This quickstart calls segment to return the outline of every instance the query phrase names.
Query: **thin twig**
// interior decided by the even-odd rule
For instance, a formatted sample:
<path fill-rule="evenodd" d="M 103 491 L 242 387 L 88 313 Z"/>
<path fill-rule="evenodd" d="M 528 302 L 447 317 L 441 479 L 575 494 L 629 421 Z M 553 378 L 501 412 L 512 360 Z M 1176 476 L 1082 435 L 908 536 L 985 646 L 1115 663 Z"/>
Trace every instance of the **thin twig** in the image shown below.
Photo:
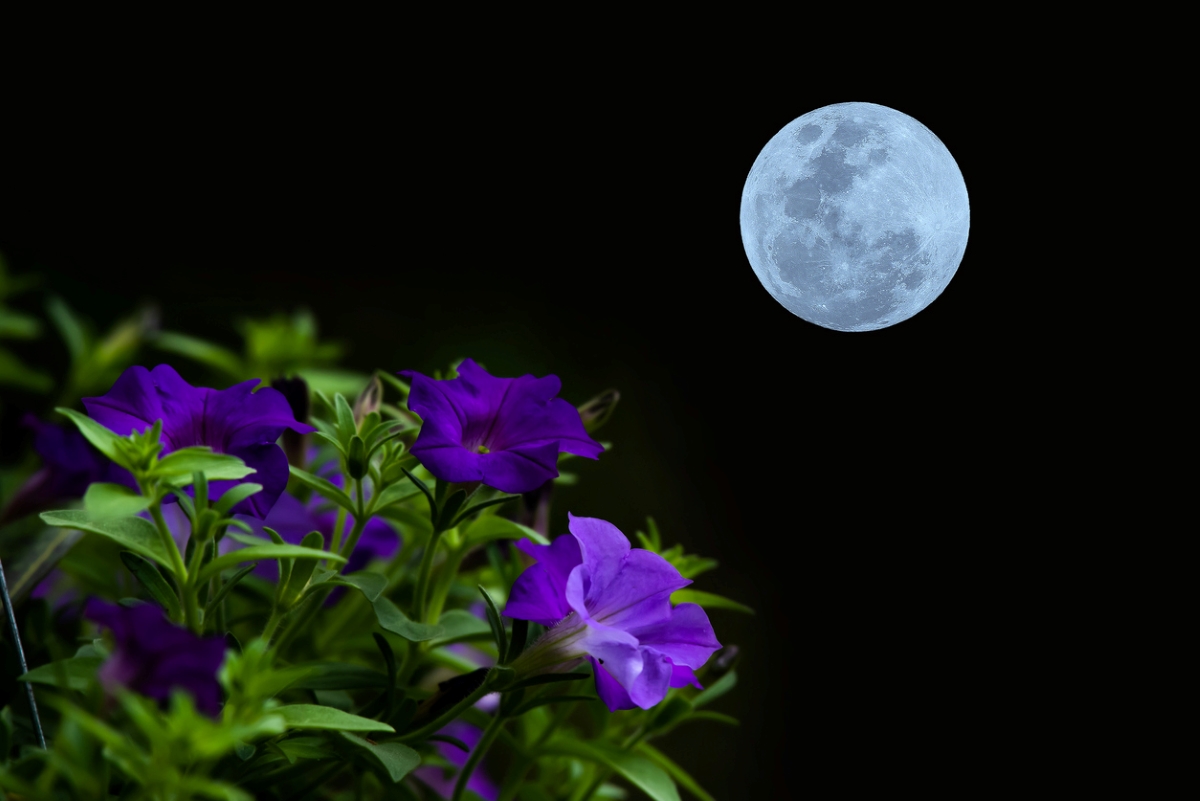
<path fill-rule="evenodd" d="M 5 576 L 2 563 L 0 563 L 0 593 L 6 613 L 9 628 L 17 654 L 22 674 L 27 673 L 28 669 Z M 26 693 L 30 709 L 31 718 L 41 749 L 46 750 L 46 742 L 37 708 L 32 682 L 25 681 Z"/>

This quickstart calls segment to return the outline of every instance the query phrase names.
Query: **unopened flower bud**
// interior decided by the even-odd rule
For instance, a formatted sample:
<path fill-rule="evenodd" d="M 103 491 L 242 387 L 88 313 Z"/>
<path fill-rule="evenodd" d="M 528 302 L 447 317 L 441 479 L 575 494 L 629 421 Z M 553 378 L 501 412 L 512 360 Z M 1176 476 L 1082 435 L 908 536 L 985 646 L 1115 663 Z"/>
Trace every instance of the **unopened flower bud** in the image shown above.
<path fill-rule="evenodd" d="M 347 471 L 352 479 L 361 479 L 368 473 L 368 467 L 364 440 L 356 434 L 351 437 L 346 457 Z"/>
<path fill-rule="evenodd" d="M 577 409 L 586 430 L 589 434 L 607 422 L 615 409 L 620 397 L 619 391 L 615 389 L 610 389 L 586 402 Z"/>

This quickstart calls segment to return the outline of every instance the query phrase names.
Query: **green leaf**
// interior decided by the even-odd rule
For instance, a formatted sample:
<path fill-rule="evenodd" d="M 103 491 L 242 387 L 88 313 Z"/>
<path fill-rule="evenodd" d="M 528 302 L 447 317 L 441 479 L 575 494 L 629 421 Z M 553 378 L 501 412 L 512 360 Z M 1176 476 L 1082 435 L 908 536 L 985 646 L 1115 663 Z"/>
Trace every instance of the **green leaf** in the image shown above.
<path fill-rule="evenodd" d="M 118 451 L 115 443 L 119 438 L 115 433 L 89 417 L 72 409 L 61 407 L 56 407 L 55 411 L 69 418 L 88 441 L 110 459 L 121 464 Z"/>
<path fill-rule="evenodd" d="M 166 351 L 186 356 L 224 373 L 228 376 L 237 379 L 244 378 L 246 371 L 239 356 L 227 349 L 200 339 L 187 335 L 171 332 L 160 332 L 153 340 L 154 345 Z"/>
<path fill-rule="evenodd" d="M 695 712 L 689 720 L 709 720 L 731 726 L 741 726 L 740 721 L 732 716 L 705 710 Z"/>
<path fill-rule="evenodd" d="M 480 592 L 484 599 L 487 617 L 498 649 L 498 664 L 506 664 L 507 658 L 508 639 L 499 610 L 494 601 L 482 585 L 477 585 Z"/>
<path fill-rule="evenodd" d="M 373 638 L 385 661 L 387 672 L 386 703 L 381 717 L 385 719 L 389 718 L 395 706 L 397 671 L 397 664 L 394 651 L 387 639 L 377 632 L 372 632 Z"/>
<path fill-rule="evenodd" d="M 131 551 L 122 551 L 120 557 L 125 566 L 134 574 L 151 595 L 173 620 L 181 620 L 181 611 L 177 596 L 154 564 L 140 555 Z"/>
<path fill-rule="evenodd" d="M 545 545 L 549 544 L 549 540 L 531 528 L 507 519 L 496 516 L 488 516 L 476 519 L 464 530 L 464 541 L 472 545 L 476 545 L 500 539 L 514 539 L 527 538 L 539 544 Z"/>
<path fill-rule="evenodd" d="M 64 556 L 83 535 L 81 531 L 58 528 L 46 528 L 36 535 L 25 551 L 24 555 L 9 567 L 9 589 L 14 604 L 19 604 Z"/>
<path fill-rule="evenodd" d="M 186 486 L 192 482 L 192 473 L 203 472 L 209 481 L 220 480 L 238 480 L 257 471 L 245 465 L 240 458 L 229 454 L 217 453 L 204 446 L 191 446 L 176 450 L 162 457 L 154 471 L 156 475 L 173 484 L 180 486 Z"/>
<path fill-rule="evenodd" d="M 571 672 L 569 673 L 550 673 L 534 676 L 517 682 L 505 688 L 505 691 L 510 691 L 522 688 L 544 684 L 562 682 L 575 681 L 586 678 L 590 678 L 593 674 L 586 672 Z"/>
<path fill-rule="evenodd" d="M 426 496 L 430 510 L 430 520 L 436 520 L 438 517 L 438 504 L 432 492 L 427 485 L 407 468 L 403 467 L 401 469 L 413 484 Z"/>
<path fill-rule="evenodd" d="M 237 550 L 218 556 L 206 565 L 199 573 L 195 581 L 201 583 L 218 574 L 224 569 L 248 561 L 258 561 L 289 558 L 302 558 L 327 559 L 337 563 L 344 563 L 346 559 L 338 555 L 315 549 L 294 545 L 257 545 Z"/>
<path fill-rule="evenodd" d="M 264 486 L 254 483 L 244 483 L 228 489 L 220 498 L 213 507 L 221 517 L 227 516 L 235 505 L 261 491 Z"/>
<path fill-rule="evenodd" d="M 17 339 L 34 339 L 41 335 L 41 324 L 38 318 L 0 306 L 0 338 Z"/>
<path fill-rule="evenodd" d="M 661 752 L 644 742 L 639 744 L 637 748 L 640 752 L 665 771 L 680 785 L 701 801 L 716 801 L 713 797 L 708 793 L 685 771 Z"/>
<path fill-rule="evenodd" d="M 98 657 L 85 656 L 70 658 L 38 667 L 18 677 L 18 680 L 39 683 L 81 691 L 86 690 L 96 678 L 96 672 L 105 659 Z"/>
<path fill-rule="evenodd" d="M 369 760 L 386 772 L 393 782 L 398 782 L 420 764 L 420 754 L 410 747 L 398 742 L 391 742 L 375 744 L 363 738 L 343 732 L 340 736 L 369 758 Z"/>
<path fill-rule="evenodd" d="M 694 711 L 692 703 L 680 696 L 676 695 L 656 710 L 648 726 L 649 731 L 659 732 L 667 730 L 692 715 Z"/>
<path fill-rule="evenodd" d="M 371 510 L 381 510 L 395 503 L 401 502 L 420 494 L 420 490 L 409 481 L 400 481 L 389 485 L 371 499 Z"/>
<path fill-rule="evenodd" d="M 411 620 L 393 603 L 385 597 L 380 596 L 373 603 L 375 614 L 381 627 L 410 641 L 417 642 L 431 640 L 442 635 L 444 631 L 442 626 L 418 623 Z"/>
<path fill-rule="evenodd" d="M 345 663 L 330 662 L 299 666 L 304 672 L 302 676 L 288 685 L 289 689 L 334 690 L 379 689 L 387 687 L 387 677 L 378 671 L 364 666 Z"/>
<path fill-rule="evenodd" d="M 360 571 L 344 576 L 332 576 L 326 582 L 342 586 L 352 587 L 361 591 L 369 602 L 374 603 L 387 586 L 387 577 L 381 574 L 367 571 Z"/>
<path fill-rule="evenodd" d="M 280 605 L 286 609 L 292 607 L 308 587 L 319 562 L 318 558 L 297 558 L 294 562 L 286 583 L 280 594 Z M 314 530 L 305 535 L 301 542 L 301 546 L 324 553 L 324 535 L 320 532 Z"/>
<path fill-rule="evenodd" d="M 456 527 L 463 521 L 471 517 L 486 508 L 504 503 L 520 496 L 516 495 L 504 495 L 502 496 L 478 503 L 466 509 L 457 515 L 450 527 Z"/>
<path fill-rule="evenodd" d="M 149 507 L 151 500 L 120 484 L 98 482 L 89 485 L 84 496 L 84 507 L 95 520 L 111 519 L 116 517 L 133 516 Z"/>
<path fill-rule="evenodd" d="M 227 580 L 224 583 L 216 593 L 208 602 L 205 609 L 205 619 L 209 617 L 219 604 L 237 584 L 243 578 L 255 569 L 255 565 L 251 564 L 243 567 L 236 572 Z"/>
<path fill-rule="evenodd" d="M 335 752 L 331 749 L 322 737 L 301 737 L 285 738 L 274 743 L 292 765 L 299 759 L 311 759 L 318 760 L 336 756 Z"/>
<path fill-rule="evenodd" d="M 619 773 L 633 785 L 644 792 L 654 801 L 680 801 L 678 790 L 668 773 L 646 757 L 621 751 L 607 744 L 596 742 L 586 742 L 559 735 L 543 749 L 545 753 L 576 757 L 600 764 Z"/>
<path fill-rule="evenodd" d="M 346 509 L 353 514 L 357 512 L 355 504 L 347 494 L 326 479 L 307 472 L 292 465 L 289 469 L 291 475 L 314 492 Z"/>
<path fill-rule="evenodd" d="M 62 299 L 56 296 L 52 296 L 47 300 L 46 311 L 65 342 L 69 353 L 72 365 L 78 364 L 86 354 L 87 348 L 87 337 L 81 322 Z"/>
<path fill-rule="evenodd" d="M 510 714 L 514 717 L 519 716 L 535 708 L 553 703 L 566 702 L 589 702 L 599 700 L 597 696 L 575 695 L 556 695 L 553 696 L 537 698 L 520 706 Z"/>
<path fill-rule="evenodd" d="M 439 624 L 443 629 L 443 633 L 430 646 L 434 648 L 469 639 L 476 639 L 486 635 L 490 636 L 492 630 L 490 624 L 465 610 L 451 610 L 443 613 L 439 620 Z"/>
<path fill-rule="evenodd" d="M 122 546 L 163 566 L 173 573 L 172 562 L 154 525 L 145 519 L 137 517 L 128 517 L 96 521 L 87 510 L 65 510 L 41 513 L 40 517 L 47 525 L 80 530 L 101 535 L 115 541 Z"/>
<path fill-rule="evenodd" d="M 395 732 L 392 727 L 384 723 L 344 712 L 331 707 L 308 704 L 295 704 L 276 708 L 272 712 L 283 717 L 289 729 L 310 729 L 352 731 L 378 731 Z"/>
<path fill-rule="evenodd" d="M 342 393 L 336 393 L 334 399 L 337 427 L 337 436 L 343 447 L 348 451 L 350 446 L 351 438 L 357 434 L 357 427 L 355 423 L 352 410 Z"/>
<path fill-rule="evenodd" d="M 731 670 L 692 699 L 692 703 L 694 707 L 699 708 L 713 701 L 733 689 L 737 683 L 737 678 L 736 671 Z"/>
<path fill-rule="evenodd" d="M 54 381 L 49 375 L 25 366 L 20 359 L 5 348 L 0 348 L 0 385 L 13 386 L 33 392 L 40 393 L 48 392 L 54 385 Z"/>
<path fill-rule="evenodd" d="M 705 608 L 716 608 L 733 610 L 747 614 L 755 614 L 753 609 L 745 605 L 716 594 L 688 589 L 675 591 L 670 597 L 673 604 L 686 603 L 694 603 Z"/>

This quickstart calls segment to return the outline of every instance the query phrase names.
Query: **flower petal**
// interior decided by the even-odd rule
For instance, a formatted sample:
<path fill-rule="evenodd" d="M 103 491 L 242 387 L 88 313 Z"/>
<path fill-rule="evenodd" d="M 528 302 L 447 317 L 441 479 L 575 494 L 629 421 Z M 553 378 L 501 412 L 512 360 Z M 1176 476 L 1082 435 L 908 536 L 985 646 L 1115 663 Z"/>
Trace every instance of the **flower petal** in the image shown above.
<path fill-rule="evenodd" d="M 581 557 L 577 541 L 571 536 L 564 535 L 556 538 L 547 546 L 538 545 L 524 539 L 516 546 L 539 561 L 523 572 L 514 583 L 503 613 L 510 618 L 529 620 L 548 626 L 554 625 L 572 611 L 566 601 L 566 584 L 571 571 L 580 563 Z"/>
<path fill-rule="evenodd" d="M 238 384 L 223 390 L 209 390 L 204 413 L 203 441 L 188 444 L 207 445 L 220 452 L 231 453 L 241 447 L 274 444 L 285 429 L 289 428 L 299 433 L 311 433 L 317 429 L 297 421 L 284 395 L 274 388 L 264 387 L 256 392 L 252 391 L 260 382 L 256 379 Z"/>
<path fill-rule="evenodd" d="M 706 613 L 700 606 L 686 602 L 675 607 L 668 618 L 645 625 L 629 628 L 629 632 L 643 645 L 651 646 L 656 650 L 668 656 L 676 664 L 699 669 L 720 646 Z"/>
<path fill-rule="evenodd" d="M 480 456 L 481 480 L 486 484 L 507 493 L 523 493 L 535 489 L 558 475 L 557 466 L 558 442 L 554 441 L 539 446 L 525 445 L 509 450 L 495 452 Z"/>
<path fill-rule="evenodd" d="M 611 712 L 632 709 L 637 707 L 630 697 L 628 692 L 620 684 L 594 657 L 587 657 L 593 668 L 597 694 Z"/>

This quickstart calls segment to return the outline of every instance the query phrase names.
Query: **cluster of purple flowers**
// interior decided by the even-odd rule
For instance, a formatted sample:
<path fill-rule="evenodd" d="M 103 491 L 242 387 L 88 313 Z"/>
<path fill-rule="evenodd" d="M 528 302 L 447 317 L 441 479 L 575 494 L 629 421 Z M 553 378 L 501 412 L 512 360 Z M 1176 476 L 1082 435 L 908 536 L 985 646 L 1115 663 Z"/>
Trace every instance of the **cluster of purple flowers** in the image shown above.
<path fill-rule="evenodd" d="M 670 687 L 699 686 L 695 673 L 720 646 L 704 611 L 696 604 L 671 605 L 670 594 L 691 582 L 660 555 L 634 547 L 614 525 L 599 519 L 570 516 L 569 532 L 543 547 L 523 540 L 518 547 L 535 561 L 514 584 L 503 614 L 551 627 L 512 664 L 523 675 L 565 670 L 586 660 L 593 666 L 597 693 L 611 710 L 652 707 L 663 699 Z M 532 492 L 557 476 L 557 455 L 565 452 L 596 459 L 604 448 L 587 434 L 577 410 L 559 397 L 558 377 L 496 378 L 468 359 L 460 363 L 457 379 L 437 380 L 409 370 L 400 374 L 412 380 L 408 407 L 422 417 L 422 427 L 411 451 L 433 475 L 444 482 L 482 483 L 508 493 Z M 250 381 L 222 390 L 192 387 L 166 364 L 154 368 L 130 367 L 103 397 L 83 399 L 89 416 L 121 435 L 144 431 L 161 419 L 164 452 L 198 444 L 239 457 L 256 472 L 249 478 L 265 488 L 234 509 L 297 544 L 309 530 L 332 534 L 337 514 L 287 495 L 288 462 L 277 441 L 285 429 L 303 433 L 315 430 L 295 418 L 283 394 Z M 199 637 L 166 621 L 158 607 L 115 607 L 92 601 L 87 616 L 113 630 L 117 647 L 100 674 L 106 686 L 124 686 L 163 700 L 175 686 L 191 692 L 199 707 L 215 715 L 221 699 L 215 678 L 224 650 L 220 639 Z M 47 465 L 34 484 L 37 493 L 81 494 L 88 481 L 112 479 L 105 463 L 81 441 L 56 429 L 39 431 L 39 446 Z M 400 543 L 394 530 L 382 521 L 368 521 L 348 570 L 360 568 L 370 557 L 391 557 Z M 208 491 L 215 500 L 237 482 L 213 481 Z M 471 786 L 485 798 L 494 795 L 493 787 Z M 435 786 L 439 778 L 430 773 L 421 778 Z"/>

